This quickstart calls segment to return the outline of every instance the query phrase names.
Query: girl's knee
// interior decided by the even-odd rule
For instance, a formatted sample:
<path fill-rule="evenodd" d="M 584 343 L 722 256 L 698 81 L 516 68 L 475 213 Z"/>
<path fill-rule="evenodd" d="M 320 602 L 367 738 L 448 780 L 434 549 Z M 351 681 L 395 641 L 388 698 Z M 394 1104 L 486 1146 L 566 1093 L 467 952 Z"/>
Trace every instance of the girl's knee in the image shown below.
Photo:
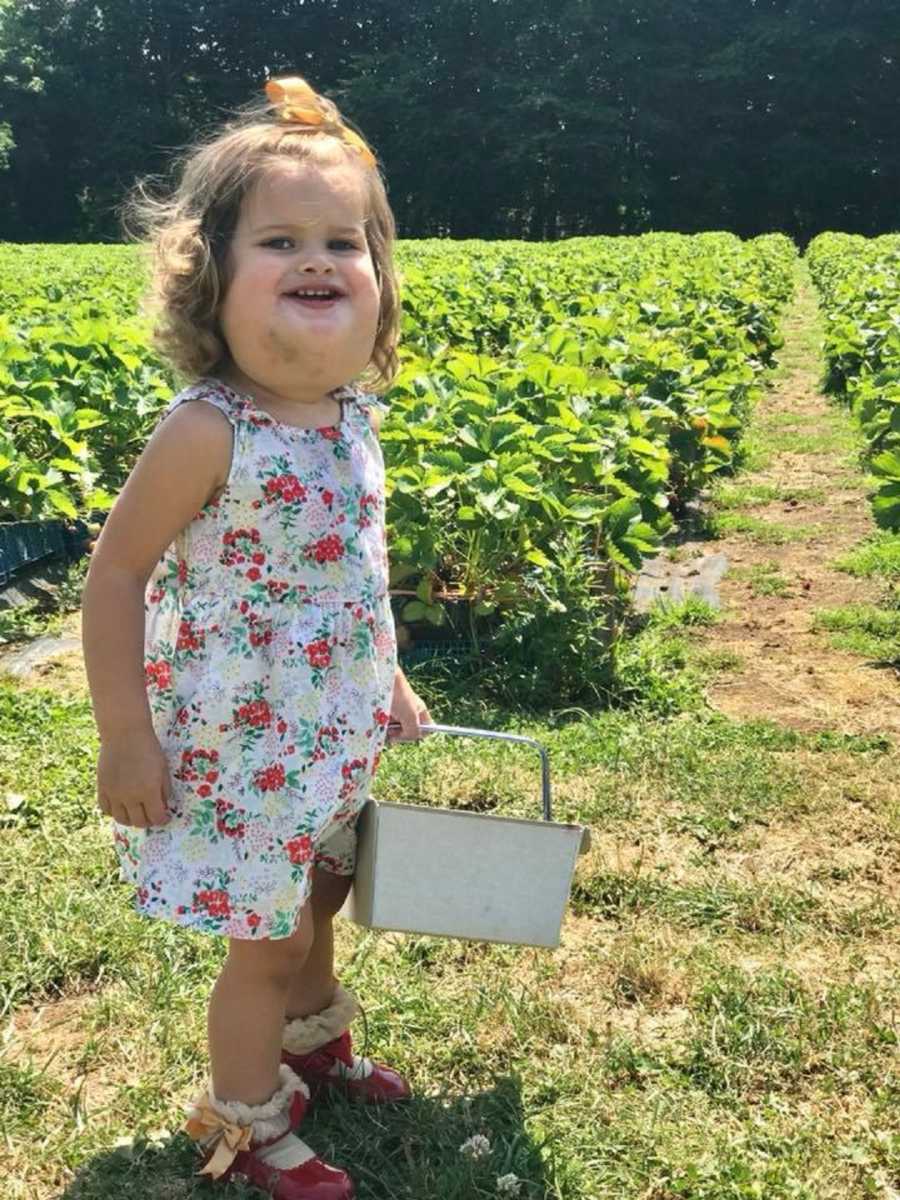
<path fill-rule="evenodd" d="M 287 938 L 252 941 L 244 939 L 231 939 L 229 943 L 228 963 L 235 969 L 269 977 L 271 981 L 288 987 L 297 972 L 305 963 L 312 948 L 314 936 L 314 925 L 309 904 L 303 909 L 295 932 Z"/>

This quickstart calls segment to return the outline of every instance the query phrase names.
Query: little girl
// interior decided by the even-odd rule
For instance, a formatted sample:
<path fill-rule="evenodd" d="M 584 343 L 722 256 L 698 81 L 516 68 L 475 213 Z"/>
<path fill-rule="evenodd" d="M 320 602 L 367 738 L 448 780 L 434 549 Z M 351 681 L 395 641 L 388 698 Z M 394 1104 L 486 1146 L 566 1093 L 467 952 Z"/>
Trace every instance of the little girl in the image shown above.
<path fill-rule="evenodd" d="M 100 742 L 96 784 L 100 808 L 112 817 L 119 862 L 142 914 L 228 938 L 228 956 L 212 991 L 207 1020 L 212 1079 L 185 1126 L 206 1153 L 201 1173 L 220 1180 L 238 1172 L 280 1200 L 344 1200 L 354 1194 L 350 1176 L 323 1161 L 293 1133 L 315 1090 L 336 1086 L 367 1102 L 406 1098 L 410 1088 L 398 1073 L 352 1053 L 348 1027 L 358 1004 L 334 977 L 332 919 L 346 897 L 354 868 L 355 827 L 392 721 L 402 725 L 401 740 L 416 740 L 431 717 L 398 668 L 388 592 L 383 460 L 377 438 L 380 405 L 352 381 L 364 374 L 384 388 L 395 375 L 399 301 L 392 256 L 394 223 L 373 153 L 334 107 L 300 79 L 269 81 L 267 98 L 182 159 L 178 184 L 165 201 L 137 189 L 133 205 L 154 243 L 158 346 L 192 383 L 169 404 L 111 512 L 94 551 L 83 600 L 84 652 Z"/>

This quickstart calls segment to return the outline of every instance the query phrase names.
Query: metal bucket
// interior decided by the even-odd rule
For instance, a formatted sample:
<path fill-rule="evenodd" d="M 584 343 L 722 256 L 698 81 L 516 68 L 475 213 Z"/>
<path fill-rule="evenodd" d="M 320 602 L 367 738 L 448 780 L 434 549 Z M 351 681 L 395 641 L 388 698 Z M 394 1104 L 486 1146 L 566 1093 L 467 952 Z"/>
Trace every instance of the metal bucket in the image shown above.
<path fill-rule="evenodd" d="M 355 882 L 340 914 L 365 927 L 494 942 L 551 947 L 559 946 L 561 925 L 577 856 L 590 846 L 589 830 L 582 826 L 552 822 L 549 764 L 546 749 L 530 737 L 444 725 L 422 725 L 422 732 L 489 738 L 533 746 L 541 755 L 543 820 L 528 820 L 368 800 L 359 818 Z"/>

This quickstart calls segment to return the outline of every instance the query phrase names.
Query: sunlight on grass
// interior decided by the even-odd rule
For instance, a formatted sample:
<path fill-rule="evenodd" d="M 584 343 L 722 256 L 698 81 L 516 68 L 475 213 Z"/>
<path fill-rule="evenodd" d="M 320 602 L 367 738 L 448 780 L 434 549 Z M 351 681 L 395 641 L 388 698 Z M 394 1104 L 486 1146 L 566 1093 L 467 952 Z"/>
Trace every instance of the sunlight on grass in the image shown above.
<path fill-rule="evenodd" d="M 900 579 L 900 534 L 878 531 L 854 549 L 837 560 L 834 565 L 837 569 L 857 577 L 880 577 L 888 579 Z"/>
<path fill-rule="evenodd" d="M 819 525 L 806 525 L 790 526 L 739 513 L 713 513 L 709 521 L 711 536 L 720 538 L 735 534 L 745 534 L 760 543 L 778 545 L 793 542 L 807 541 L 821 535 L 822 531 Z"/>

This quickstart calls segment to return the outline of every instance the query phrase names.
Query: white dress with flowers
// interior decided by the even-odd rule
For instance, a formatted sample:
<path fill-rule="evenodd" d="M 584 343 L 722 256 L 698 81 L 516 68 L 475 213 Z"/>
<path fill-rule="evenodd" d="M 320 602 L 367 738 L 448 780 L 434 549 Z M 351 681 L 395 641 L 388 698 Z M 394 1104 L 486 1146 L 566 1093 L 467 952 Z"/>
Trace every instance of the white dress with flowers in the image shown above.
<path fill-rule="evenodd" d="M 284 938 L 293 932 L 310 888 L 313 865 L 348 875 L 354 867 L 355 825 L 384 745 L 397 653 L 388 593 L 383 458 L 367 410 L 379 403 L 351 386 L 333 392 L 343 408 L 339 426 L 305 430 L 281 423 L 217 380 L 206 379 L 175 396 L 160 420 L 186 401 L 215 404 L 233 425 L 233 455 L 226 489 L 195 516 L 164 554 L 148 582 L 145 597 L 145 680 L 155 731 L 170 764 L 170 822 L 142 830 L 115 824 L 115 841 L 123 876 L 135 886 L 137 911 L 196 929 L 237 938 Z"/>

